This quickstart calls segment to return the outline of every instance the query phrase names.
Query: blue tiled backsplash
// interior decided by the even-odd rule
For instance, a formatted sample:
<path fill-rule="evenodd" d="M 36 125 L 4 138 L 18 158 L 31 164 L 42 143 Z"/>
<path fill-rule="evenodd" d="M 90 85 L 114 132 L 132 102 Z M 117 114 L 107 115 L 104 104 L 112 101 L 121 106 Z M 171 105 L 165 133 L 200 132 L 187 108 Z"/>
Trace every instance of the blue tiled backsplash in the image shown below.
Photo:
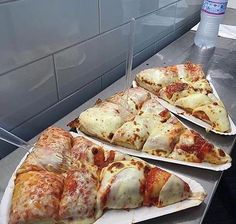
<path fill-rule="evenodd" d="M 138 65 L 184 33 L 199 20 L 199 14 L 202 0 L 72 0 L 68 1 L 62 0 L 29 0 L 7 1 L 0 0 L 0 125 L 28 140 L 96 94 L 116 80 L 124 75 L 126 54 L 129 30 L 129 21 L 132 17 L 136 17 L 134 66 Z M 13 147 L 0 141 L 0 159 L 12 151 Z"/>

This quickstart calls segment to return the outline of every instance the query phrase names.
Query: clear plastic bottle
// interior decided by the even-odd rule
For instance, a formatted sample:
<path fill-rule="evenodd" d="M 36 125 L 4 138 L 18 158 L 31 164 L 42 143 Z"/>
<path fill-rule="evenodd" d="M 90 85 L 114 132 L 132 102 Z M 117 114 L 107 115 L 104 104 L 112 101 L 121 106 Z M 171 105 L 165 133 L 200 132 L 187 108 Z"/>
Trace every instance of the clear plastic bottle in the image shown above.
<path fill-rule="evenodd" d="M 211 48 L 215 46 L 218 34 L 219 28 L 220 23 L 222 22 L 227 5 L 228 0 L 204 0 L 202 7 L 201 14 L 201 20 L 196 33 L 194 40 L 195 45 L 196 45 L 202 48 Z"/>

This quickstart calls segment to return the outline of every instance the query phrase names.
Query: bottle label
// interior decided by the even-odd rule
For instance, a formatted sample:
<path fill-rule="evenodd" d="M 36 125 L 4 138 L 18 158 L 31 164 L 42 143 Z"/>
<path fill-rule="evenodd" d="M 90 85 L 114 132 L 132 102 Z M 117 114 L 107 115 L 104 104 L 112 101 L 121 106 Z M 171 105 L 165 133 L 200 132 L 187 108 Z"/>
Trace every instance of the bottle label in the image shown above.
<path fill-rule="evenodd" d="M 227 1 L 222 2 L 222 1 L 220 2 L 216 0 L 204 0 L 202 7 L 202 11 L 203 11 L 207 13 L 216 15 L 220 15 L 224 14 L 227 6 Z"/>

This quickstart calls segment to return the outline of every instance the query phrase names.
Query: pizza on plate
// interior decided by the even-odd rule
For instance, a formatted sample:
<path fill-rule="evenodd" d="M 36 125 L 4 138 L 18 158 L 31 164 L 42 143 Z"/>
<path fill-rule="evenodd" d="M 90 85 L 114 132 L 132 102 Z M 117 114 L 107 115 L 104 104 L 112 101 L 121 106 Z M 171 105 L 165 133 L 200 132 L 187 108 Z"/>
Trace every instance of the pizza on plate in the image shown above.
<path fill-rule="evenodd" d="M 200 147 L 197 142 L 192 139 L 196 138 L 189 134 L 184 135 L 184 133 L 192 133 L 194 132 L 185 126 L 173 115 L 159 103 L 157 97 L 152 95 L 151 98 L 147 97 L 139 97 L 147 100 L 142 102 L 139 106 L 139 110 L 133 112 L 131 117 L 127 112 L 126 116 L 122 116 L 123 120 L 117 125 L 117 121 L 112 110 L 107 109 L 100 114 L 98 110 L 91 118 L 89 115 L 91 111 L 98 107 L 97 105 L 82 112 L 80 116 L 68 125 L 89 135 L 119 146 L 158 156 L 196 163 L 206 162 L 219 165 L 232 161 L 231 160 L 230 156 L 223 152 L 223 150 L 218 148 L 199 135 L 201 138 L 211 146 L 211 150 L 202 150 L 204 157 L 196 157 Z M 195 108 L 202 108 L 202 102 L 208 102 L 208 100 L 215 100 L 213 97 L 209 98 L 205 95 L 201 93 L 197 93 L 190 96 L 179 98 L 176 102 L 184 98 L 195 97 L 195 100 L 189 100 L 186 104 L 189 111 L 191 110 L 200 116 L 201 111 Z M 195 146 L 186 154 L 182 153 L 182 156 L 176 153 L 176 148 L 180 143 L 182 139 L 186 140 Z M 127 90 L 124 94 L 120 93 L 108 99 L 117 99 L 111 104 L 115 104 L 117 109 L 116 113 L 120 116 L 123 105 L 119 103 L 118 95 L 122 96 L 127 94 Z M 204 110 L 214 121 L 216 125 L 227 125 L 227 123 L 218 123 L 222 120 L 217 116 L 210 115 L 210 109 L 208 110 Z M 146 96 L 145 92 L 140 91 L 141 86 L 132 89 L 133 92 L 141 93 Z M 99 102 L 102 104 L 108 102 L 105 100 Z M 100 131 L 102 126 L 103 130 L 103 137 Z M 109 138 L 103 138 L 104 135 L 109 136 Z M 201 77 L 201 72 L 196 77 Z M 104 120 L 106 120 L 106 127 L 104 124 Z M 213 153 L 215 158 L 213 160 L 212 158 Z M 220 102 L 217 106 L 221 107 Z M 109 128 L 113 126 L 113 130 Z M 175 98 L 178 98 L 176 94 Z"/>
<path fill-rule="evenodd" d="M 231 128 L 227 112 L 222 102 L 213 95 L 213 91 L 208 80 L 204 78 L 204 74 L 202 69 L 200 65 L 187 62 L 189 63 L 184 64 L 148 69 L 142 71 L 136 75 L 136 81 L 138 85 L 158 96 L 160 98 L 166 101 L 170 104 L 181 108 L 192 115 L 207 123 L 211 125 L 212 129 L 223 133 L 226 132 L 230 132 Z"/>
<path fill-rule="evenodd" d="M 35 166 L 29 166 L 23 169 L 30 162 L 28 158 L 24 161 L 19 170 L 24 170 L 24 172 L 16 172 L 16 175 L 9 218 L 9 224 L 23 224 L 30 223 L 41 224 L 68 223 L 72 224 L 79 223 L 84 223 L 88 224 L 93 223 L 106 212 L 107 209 L 130 209 L 145 206 L 150 206 L 163 207 L 188 199 L 192 196 L 192 191 L 187 183 L 177 176 L 159 168 L 140 159 L 133 157 L 111 150 L 107 150 L 102 147 L 97 145 L 85 138 L 81 136 L 74 138 L 67 132 L 60 128 L 49 128 L 41 134 L 34 150 L 31 154 L 39 150 L 39 145 L 45 149 L 57 151 L 67 160 L 67 166 L 62 170 L 60 166 L 55 166 L 54 169 L 35 169 Z M 46 157 L 41 157 L 40 160 L 45 160 L 44 164 L 52 162 Z M 203 194 L 199 200 L 203 200 L 205 194 Z M 68 140 L 66 142 L 62 135 Z"/>

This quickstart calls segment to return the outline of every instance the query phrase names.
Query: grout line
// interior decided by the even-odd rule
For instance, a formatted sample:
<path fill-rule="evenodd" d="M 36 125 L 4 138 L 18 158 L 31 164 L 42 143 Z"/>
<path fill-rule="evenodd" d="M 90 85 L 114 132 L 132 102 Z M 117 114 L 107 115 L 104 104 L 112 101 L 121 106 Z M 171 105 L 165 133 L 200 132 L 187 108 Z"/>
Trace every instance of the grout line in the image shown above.
<path fill-rule="evenodd" d="M 20 69 L 24 67 L 34 63 L 38 61 L 42 60 L 52 55 L 53 54 L 48 54 L 44 56 L 31 61 L 19 66 L 17 66 L 0 74 L 0 77 L 6 74 L 14 71 L 18 69 Z"/>
<path fill-rule="evenodd" d="M 178 2 L 176 2 L 175 5 L 175 10 L 174 23 L 174 33 L 176 29 L 176 20 L 177 22 L 176 18 L 177 14 L 177 10 L 178 6 L 177 7 Z"/>
<path fill-rule="evenodd" d="M 3 1 L 0 0 L 0 5 L 5 3 L 9 3 L 18 1 L 20 0 L 1 0 Z"/>
<path fill-rule="evenodd" d="M 52 54 L 52 58 L 54 71 L 54 74 L 56 86 L 57 97 L 58 103 L 60 99 L 59 96 L 59 91 L 58 82 L 58 78 L 56 68 L 54 54 Z"/>
<path fill-rule="evenodd" d="M 99 34 L 101 34 L 101 11 L 100 0 L 96 0 L 98 1 L 98 12 L 99 26 Z"/>

